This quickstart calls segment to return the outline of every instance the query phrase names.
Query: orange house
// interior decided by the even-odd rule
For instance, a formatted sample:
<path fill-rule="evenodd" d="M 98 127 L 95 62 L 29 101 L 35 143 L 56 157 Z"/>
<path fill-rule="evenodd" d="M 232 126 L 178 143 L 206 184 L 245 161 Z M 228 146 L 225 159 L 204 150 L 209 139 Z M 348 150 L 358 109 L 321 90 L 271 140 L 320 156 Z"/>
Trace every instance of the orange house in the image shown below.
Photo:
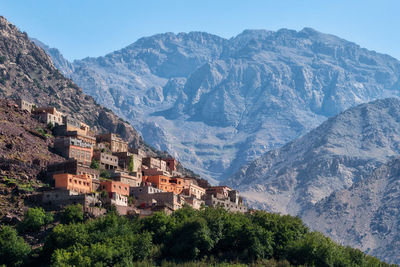
<path fill-rule="evenodd" d="M 92 180 L 89 175 L 84 174 L 80 175 L 76 175 L 65 173 L 63 174 L 57 174 L 53 175 L 53 177 L 55 181 L 55 187 L 58 188 L 65 189 L 78 192 L 79 193 L 88 193 L 92 192 Z"/>
<path fill-rule="evenodd" d="M 184 182 L 185 182 L 183 178 L 170 178 L 170 183 L 171 185 L 175 185 L 175 193 L 178 194 L 182 193 L 182 192 L 184 188 Z"/>
<path fill-rule="evenodd" d="M 182 192 L 183 188 L 183 179 L 179 178 L 172 178 L 162 175 L 156 175 L 152 176 L 148 176 L 144 178 L 145 181 L 155 185 L 153 186 L 164 191 L 165 192 L 172 192 L 176 194 L 180 194 Z"/>
<path fill-rule="evenodd" d="M 103 190 L 107 191 L 110 194 L 115 193 L 126 196 L 129 196 L 129 185 L 118 181 L 105 181 L 100 183 L 100 189 Z"/>

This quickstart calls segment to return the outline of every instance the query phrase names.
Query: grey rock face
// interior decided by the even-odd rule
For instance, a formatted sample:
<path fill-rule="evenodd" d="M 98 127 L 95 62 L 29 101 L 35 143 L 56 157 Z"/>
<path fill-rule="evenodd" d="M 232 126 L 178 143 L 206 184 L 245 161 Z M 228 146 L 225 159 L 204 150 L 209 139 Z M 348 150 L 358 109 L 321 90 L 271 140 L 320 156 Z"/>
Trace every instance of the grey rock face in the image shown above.
<path fill-rule="evenodd" d="M 303 220 L 307 223 L 315 230 L 328 234 L 334 239 L 347 245 L 358 248 L 387 262 L 400 263 L 400 255 L 399 251 L 400 241 L 400 211 L 399 207 L 400 195 L 400 159 L 395 159 L 383 165 L 379 168 L 370 176 L 365 179 L 355 183 L 350 188 L 339 191 L 318 203 L 314 209 L 307 210 L 303 215 Z"/>
<path fill-rule="evenodd" d="M 335 192 L 350 187 L 355 182 L 370 175 L 373 170 L 386 162 L 392 157 L 400 155 L 400 100 L 393 98 L 389 98 L 357 106 L 348 110 L 328 120 L 312 131 L 279 149 L 268 152 L 250 164 L 244 167 L 231 178 L 227 180 L 228 184 L 237 188 L 246 196 L 248 201 L 254 205 L 271 211 L 292 214 L 300 214 L 314 204 Z"/>
<path fill-rule="evenodd" d="M 227 180 L 228 184 L 240 190 L 250 205 L 270 211 L 301 216 L 305 223 L 313 229 L 324 233 L 343 244 L 358 248 L 389 262 L 400 263 L 399 242 L 399 213 L 398 204 L 400 199 L 399 188 L 400 160 L 390 160 L 400 156 L 400 99 L 388 98 L 351 108 L 328 120 L 309 133 L 278 149 L 271 151 L 244 167 L 231 178 Z"/>
<path fill-rule="evenodd" d="M 126 48 L 98 58 L 88 58 L 73 62 L 71 68 L 60 64 L 59 68 L 68 74 L 72 69 L 71 78 L 98 101 L 129 121 L 141 132 L 151 133 L 144 140 L 155 147 L 167 150 L 178 157 L 183 164 L 212 181 L 216 182 L 231 176 L 242 166 L 271 149 L 277 148 L 314 128 L 329 117 L 358 104 L 385 97 L 398 95 L 400 64 L 396 59 L 361 48 L 355 44 L 331 35 L 323 34 L 309 28 L 298 32 L 284 29 L 276 32 L 257 30 L 248 30 L 229 40 L 205 33 L 196 32 L 175 34 L 167 33 L 141 39 Z"/>

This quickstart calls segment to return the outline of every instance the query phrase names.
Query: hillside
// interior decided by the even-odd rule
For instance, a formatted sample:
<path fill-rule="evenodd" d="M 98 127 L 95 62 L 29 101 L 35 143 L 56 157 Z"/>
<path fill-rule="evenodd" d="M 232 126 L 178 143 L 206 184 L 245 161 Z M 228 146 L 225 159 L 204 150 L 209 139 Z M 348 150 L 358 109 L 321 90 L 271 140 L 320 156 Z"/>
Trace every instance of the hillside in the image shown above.
<path fill-rule="evenodd" d="M 71 115 L 93 127 L 96 131 L 108 131 L 117 133 L 127 140 L 134 146 L 143 145 L 143 140 L 133 127 L 128 123 L 120 119 L 111 111 L 97 104 L 92 97 L 85 95 L 79 87 L 70 80 L 64 77 L 54 66 L 51 60 L 45 52 L 30 41 L 26 33 L 22 33 L 13 25 L 7 21 L 4 17 L 0 17 L 0 97 L 5 98 L 23 98 L 39 106 L 44 105 L 50 105 L 54 106 L 62 111 Z"/>
<path fill-rule="evenodd" d="M 393 157 L 400 155 L 400 99 L 388 98 L 361 105 L 347 110 L 328 120 L 312 131 L 279 149 L 268 152 L 258 159 L 243 168 L 234 176 L 226 182 L 237 188 L 246 196 L 247 200 L 267 210 L 284 213 L 299 214 L 304 210 L 336 191 L 349 187 L 355 182 L 370 175 L 373 170 Z"/>
<path fill-rule="evenodd" d="M 35 191 L 44 186 L 43 181 L 39 180 L 41 172 L 48 164 L 64 161 L 61 157 L 49 151 L 49 146 L 51 146 L 54 138 L 51 137 L 51 133 L 46 130 L 46 126 L 32 118 L 29 113 L 24 112 L 15 107 L 15 103 L 11 101 L 0 99 L 0 204 L 0 218 L 4 220 L 12 219 L 15 216 L 22 216 L 27 206 L 35 205 Z"/>
<path fill-rule="evenodd" d="M 388 98 L 361 105 L 347 110 L 328 120 L 311 132 L 276 150 L 271 151 L 244 167 L 226 183 L 239 189 L 251 205 L 271 211 L 301 216 L 310 227 L 326 234 L 342 244 L 354 246 L 383 259 L 393 262 L 399 262 L 399 252 L 397 248 L 397 229 L 398 215 L 393 207 L 398 200 L 396 185 L 396 161 L 387 166 L 383 165 L 391 159 L 400 155 L 400 99 Z M 372 172 L 379 167 L 378 171 L 371 177 Z"/>
<path fill-rule="evenodd" d="M 328 197 L 317 204 L 314 209 L 307 210 L 303 215 L 303 220 L 315 230 L 320 231 L 329 235 L 335 240 L 363 250 L 369 254 L 374 255 L 388 262 L 400 262 L 400 254 L 398 249 L 400 245 L 400 212 L 398 207 L 400 198 L 400 161 L 398 158 L 383 165 L 375 171 L 367 178 L 356 183 L 349 188 L 337 192 Z"/>
<path fill-rule="evenodd" d="M 279 147 L 314 128 L 327 119 L 350 107 L 376 99 L 398 95 L 400 62 L 392 57 L 367 50 L 353 43 L 332 35 L 324 34 L 309 28 L 298 31 L 283 29 L 276 32 L 261 30 L 247 30 L 228 40 L 211 34 L 195 32 L 174 34 L 168 33 L 142 38 L 131 45 L 102 57 L 78 60 L 71 63 L 73 67 L 60 64 L 56 66 L 83 88 L 85 92 L 133 124 L 145 137 L 146 142 L 162 150 L 166 150 L 175 155 L 187 166 L 211 180 L 221 180 L 234 174 L 240 167 L 268 151 Z M 48 50 L 55 62 L 64 62 L 59 53 Z"/>

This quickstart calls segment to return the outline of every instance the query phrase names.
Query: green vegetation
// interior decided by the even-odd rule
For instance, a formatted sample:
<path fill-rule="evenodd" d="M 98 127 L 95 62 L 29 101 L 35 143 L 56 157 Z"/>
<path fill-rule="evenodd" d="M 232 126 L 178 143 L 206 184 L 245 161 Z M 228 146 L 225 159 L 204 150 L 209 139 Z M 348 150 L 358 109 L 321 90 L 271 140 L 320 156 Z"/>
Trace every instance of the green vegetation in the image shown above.
<path fill-rule="evenodd" d="M 19 255 L 20 263 L 42 265 L 67 266 L 185 266 L 307 266 L 390 266 L 355 249 L 338 245 L 318 232 L 310 232 L 298 217 L 284 216 L 258 211 L 251 214 L 230 213 L 222 209 L 204 208 L 198 211 L 186 206 L 170 215 L 160 212 L 143 219 L 122 217 L 111 211 L 104 217 L 83 221 L 82 207 L 76 205 L 67 207 L 61 214 L 61 222 L 48 233 L 43 247 L 35 251 L 27 259 L 30 249 L 11 227 L 6 228 L 8 234 L 14 236 L 3 241 L 12 244 L 0 246 L 1 263 L 8 263 L 9 255 Z"/>
<path fill-rule="evenodd" d="M 54 127 L 53 123 L 51 122 L 50 121 L 47 125 L 47 129 L 50 129 L 48 130 L 53 131 Z"/>
<path fill-rule="evenodd" d="M 26 232 L 36 232 L 40 230 L 42 226 L 46 225 L 52 222 L 53 220 L 53 215 L 50 213 L 46 213 L 43 209 L 43 208 L 38 207 L 36 208 L 30 208 L 25 214 L 25 216 L 23 220 L 18 226 L 18 230 L 23 233 Z"/>
<path fill-rule="evenodd" d="M 98 161 L 93 158 L 91 163 L 90 168 L 95 169 L 99 170 L 98 169 L 100 168 L 100 164 L 99 161 Z"/>
<path fill-rule="evenodd" d="M 132 172 L 134 171 L 134 160 L 133 156 L 130 156 L 129 163 L 129 171 Z"/>
<path fill-rule="evenodd" d="M 13 227 L 3 225 L 0 229 L 0 264 L 4 264 L 7 266 L 18 266 L 22 265 L 22 263 L 26 262 L 31 251 L 30 246 L 26 243 L 22 237 L 17 236 L 17 232 Z"/>
<path fill-rule="evenodd" d="M 84 220 L 84 216 L 83 209 L 82 205 L 78 204 L 76 205 L 70 205 L 66 206 L 64 210 L 61 214 L 60 222 L 64 224 L 76 223 L 81 222 Z"/>
<path fill-rule="evenodd" d="M 16 187 L 20 190 L 26 191 L 28 192 L 32 192 L 35 190 L 30 182 L 22 182 L 19 180 L 14 178 L 10 178 L 4 175 L 0 181 L 0 182 L 4 184 L 8 187 Z"/>
<path fill-rule="evenodd" d="M 38 134 L 43 137 L 48 138 L 53 138 L 54 136 L 50 134 L 47 133 L 43 128 L 39 127 L 35 128 L 35 129 L 37 133 Z"/>
<path fill-rule="evenodd" d="M 106 170 L 104 170 L 104 169 L 100 171 L 100 177 L 106 180 L 110 179 L 111 177 L 110 172 Z"/>

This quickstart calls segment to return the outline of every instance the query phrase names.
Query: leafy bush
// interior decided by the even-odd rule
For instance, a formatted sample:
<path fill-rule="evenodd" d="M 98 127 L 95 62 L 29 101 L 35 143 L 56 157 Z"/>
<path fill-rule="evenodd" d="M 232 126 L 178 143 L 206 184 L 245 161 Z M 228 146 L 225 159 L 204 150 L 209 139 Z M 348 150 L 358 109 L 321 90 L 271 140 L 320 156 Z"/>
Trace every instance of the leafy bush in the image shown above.
<path fill-rule="evenodd" d="M 60 218 L 61 223 L 66 224 L 81 222 L 84 220 L 84 216 L 83 209 L 82 205 L 78 204 L 76 205 L 70 205 L 65 207 L 61 215 L 61 220 Z"/>
<path fill-rule="evenodd" d="M 27 259 L 29 254 L 30 254 L 31 250 L 30 246 L 25 242 L 23 238 L 18 236 L 16 231 L 13 227 L 3 225 L 0 229 L 0 264 L 4 264 L 7 266 L 19 266 L 23 264 Z"/>
<path fill-rule="evenodd" d="M 91 163 L 90 168 L 95 169 L 99 169 L 100 167 L 100 163 L 96 160 L 93 158 Z"/>
<path fill-rule="evenodd" d="M 100 172 L 100 176 L 101 178 L 110 179 L 111 177 L 110 172 L 106 170 L 101 170 Z"/>
<path fill-rule="evenodd" d="M 23 220 L 18 226 L 18 230 L 21 232 L 32 232 L 39 231 L 41 227 L 53 221 L 53 215 L 50 213 L 46 213 L 42 208 L 38 207 L 36 208 L 31 208 L 26 212 Z"/>

